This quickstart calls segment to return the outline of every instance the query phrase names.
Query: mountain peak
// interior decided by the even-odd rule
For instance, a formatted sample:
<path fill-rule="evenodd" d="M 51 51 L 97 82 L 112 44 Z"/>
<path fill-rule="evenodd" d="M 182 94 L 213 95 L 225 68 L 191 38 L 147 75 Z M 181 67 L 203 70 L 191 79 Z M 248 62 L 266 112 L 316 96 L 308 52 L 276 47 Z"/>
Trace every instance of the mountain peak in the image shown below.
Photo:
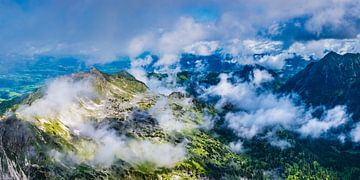
<path fill-rule="evenodd" d="M 341 55 L 334 51 L 331 51 L 327 53 L 324 57 L 324 58 L 329 57 L 334 57 L 341 56 Z"/>
<path fill-rule="evenodd" d="M 330 51 L 329 53 L 325 55 L 322 59 L 319 60 L 320 64 L 323 63 L 329 63 L 335 61 L 339 61 L 343 55 L 341 55 L 333 51 Z"/>
<path fill-rule="evenodd" d="M 359 59 L 360 55 L 359 53 L 352 53 L 338 54 L 337 52 L 331 51 L 325 55 L 320 61 L 323 61 L 331 59 L 334 60 L 340 60 L 344 59 L 347 60 L 351 60 L 353 61 Z"/>
<path fill-rule="evenodd" d="M 90 73 L 95 75 L 102 76 L 103 76 L 103 73 L 100 71 L 95 67 L 91 67 L 90 69 Z"/>

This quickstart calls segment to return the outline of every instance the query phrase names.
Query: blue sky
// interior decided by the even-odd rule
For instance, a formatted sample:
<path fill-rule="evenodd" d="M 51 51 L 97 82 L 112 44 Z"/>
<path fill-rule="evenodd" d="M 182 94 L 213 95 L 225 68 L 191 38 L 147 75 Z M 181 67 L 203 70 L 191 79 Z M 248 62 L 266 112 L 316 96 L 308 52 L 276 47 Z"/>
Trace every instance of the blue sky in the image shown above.
<path fill-rule="evenodd" d="M 152 50 L 159 54 L 178 53 L 174 49 L 182 49 L 200 41 L 219 41 L 221 45 L 234 39 L 243 40 L 257 40 L 282 41 L 285 47 L 289 47 L 294 43 L 299 42 L 316 41 L 324 39 L 357 39 L 359 33 L 360 2 L 353 0 L 320 0 L 316 1 L 304 0 L 296 0 L 292 1 L 282 0 L 269 1 L 263 0 L 246 1 L 242 0 L 201 0 L 197 1 L 185 0 L 178 1 L 158 0 L 151 1 L 131 0 L 80 0 L 76 1 L 68 0 L 2 0 L 0 4 L 0 60 L 15 60 L 19 57 L 31 57 L 35 55 L 70 56 L 77 56 L 96 62 L 109 61 L 125 55 L 133 55 L 133 49 L 129 48 L 135 40 L 141 41 L 140 50 Z M 170 50 L 159 46 L 158 44 L 169 45 L 160 42 L 174 41 L 174 47 Z M 171 38 L 166 40 L 166 36 Z M 180 43 L 176 41 L 185 41 Z"/>

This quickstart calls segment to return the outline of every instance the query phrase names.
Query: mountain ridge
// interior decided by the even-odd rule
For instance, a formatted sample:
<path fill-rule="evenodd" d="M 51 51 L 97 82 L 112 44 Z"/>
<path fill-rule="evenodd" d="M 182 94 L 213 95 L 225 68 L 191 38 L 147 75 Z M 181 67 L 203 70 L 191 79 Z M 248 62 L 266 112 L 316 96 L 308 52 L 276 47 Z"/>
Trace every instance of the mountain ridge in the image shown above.
<path fill-rule="evenodd" d="M 356 91 L 360 86 L 360 54 L 349 53 L 342 55 L 332 52 L 327 53 L 319 62 L 312 62 L 301 71 L 288 80 L 281 88 L 280 91 L 287 93 L 294 92 L 300 95 L 304 100 L 306 102 L 314 106 L 323 105 L 327 107 L 333 107 L 336 105 L 348 105 L 350 112 L 354 113 L 354 118 L 359 120 L 360 114 L 360 107 L 356 104 L 360 99 L 360 94 Z"/>
<path fill-rule="evenodd" d="M 200 179 L 202 177 L 217 177 L 224 176 L 226 172 L 230 176 L 260 177 L 261 173 L 257 170 L 247 170 L 243 168 L 252 166 L 245 156 L 235 154 L 224 144 L 197 128 L 203 120 L 202 113 L 204 109 L 188 101 L 187 97 L 180 93 L 173 93 L 168 96 L 150 93 L 144 83 L 135 79 L 132 75 L 123 71 L 112 75 L 104 74 L 96 69 L 92 69 L 88 72 L 58 78 L 41 92 L 31 95 L 20 103 L 13 106 L 0 122 L 4 124 L 0 129 L 1 146 L 0 153 L 2 178 L 19 179 L 33 178 L 40 179 L 72 178 L 79 179 L 86 179 L 90 178 L 103 179 L 163 178 L 167 179 L 180 178 Z M 106 160 L 109 153 L 114 155 L 109 164 Z M 172 119 L 163 119 L 163 114 L 167 117 Z M 105 150 L 106 154 L 98 154 Z M 94 92 L 88 90 L 94 87 Z M 230 164 L 236 161 L 236 165 Z M 118 147 L 113 150 L 112 146 Z M 98 155 L 103 158 L 98 159 Z"/>

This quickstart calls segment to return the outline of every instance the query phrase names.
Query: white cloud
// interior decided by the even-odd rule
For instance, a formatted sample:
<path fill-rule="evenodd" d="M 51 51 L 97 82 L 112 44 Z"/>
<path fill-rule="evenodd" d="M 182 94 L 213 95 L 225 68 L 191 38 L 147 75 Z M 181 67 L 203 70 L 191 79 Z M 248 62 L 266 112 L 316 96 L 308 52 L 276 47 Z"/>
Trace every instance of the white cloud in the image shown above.
<path fill-rule="evenodd" d="M 160 36 L 158 47 L 158 50 L 166 54 L 178 53 L 184 47 L 188 45 L 190 45 L 207 37 L 209 30 L 205 24 L 203 24 L 196 22 L 193 18 L 187 17 L 181 17 L 171 30 L 163 33 Z"/>
<path fill-rule="evenodd" d="M 342 125 L 343 125 L 349 121 L 349 118 L 346 112 L 346 110 L 344 106 L 337 106 L 327 111 L 324 117 L 319 120 L 314 118 L 307 121 L 298 131 L 304 136 L 309 136 L 317 138 L 329 131 L 331 129 L 336 128 Z"/>
<path fill-rule="evenodd" d="M 153 62 L 153 59 L 151 55 L 147 55 L 143 58 L 136 58 L 134 57 L 131 61 L 131 68 L 127 71 L 131 74 L 137 79 L 141 81 L 146 84 L 148 84 L 149 79 L 148 79 L 146 70 L 144 69 L 148 66 Z M 138 55 L 137 53 L 136 55 Z"/>
<path fill-rule="evenodd" d="M 253 81 L 256 85 L 260 85 L 261 83 L 266 82 L 273 80 L 273 78 L 271 74 L 264 70 L 255 69 L 253 72 L 253 77 L 254 75 Z"/>
<path fill-rule="evenodd" d="M 163 68 L 158 71 L 154 71 L 157 73 L 166 73 L 167 76 L 162 78 L 161 80 L 155 77 L 148 77 L 148 73 L 146 69 L 154 60 L 151 55 L 148 55 L 142 58 L 134 58 L 131 62 L 131 67 L 128 71 L 137 79 L 141 81 L 147 85 L 151 91 L 153 91 L 160 94 L 167 95 L 175 91 L 180 92 L 184 92 L 184 88 L 182 87 L 176 86 L 176 82 L 177 74 L 180 70 L 179 67 L 170 70 L 167 68 Z M 152 67 L 150 68 L 154 68 L 156 67 Z"/>
<path fill-rule="evenodd" d="M 230 149 L 234 152 L 237 153 L 242 153 L 244 151 L 243 142 L 239 140 L 235 142 L 231 142 L 229 145 Z"/>
<path fill-rule="evenodd" d="M 213 54 L 217 51 L 215 50 L 219 50 L 220 46 L 219 42 L 215 41 L 199 41 L 184 48 L 184 52 L 187 53 L 204 56 L 208 56 Z"/>
<path fill-rule="evenodd" d="M 270 93 L 257 94 L 256 90 L 257 86 L 254 85 L 257 83 L 239 83 L 235 85 L 228 81 L 229 76 L 225 74 L 220 74 L 220 82 L 215 86 L 210 87 L 205 95 L 216 95 L 221 97 L 221 100 L 218 102 L 217 107 L 220 107 L 226 103 L 230 102 L 230 103 L 234 104 L 237 108 L 249 111 L 252 111 L 258 109 L 258 107 L 268 108 L 273 107 L 273 104 L 278 102 L 278 98 L 274 95 Z M 283 104 L 285 105 L 290 103 L 287 99 L 283 98 Z"/>
<path fill-rule="evenodd" d="M 221 73 L 220 78 L 220 82 L 216 85 L 209 88 L 208 87 L 206 96 L 219 96 L 220 99 L 215 106 L 220 110 L 222 110 L 223 106 L 231 103 L 234 108 L 224 116 L 228 128 L 231 129 L 238 137 L 250 139 L 258 135 L 263 135 L 268 131 L 273 132 L 278 129 L 284 129 L 299 133 L 302 137 L 311 137 L 315 138 L 324 137 L 329 134 L 332 133 L 331 130 L 336 129 L 350 122 L 349 117 L 344 106 L 337 106 L 331 109 L 325 110 L 324 115 L 319 119 L 312 116 L 314 109 L 312 108 L 306 108 L 301 105 L 297 105 L 293 103 L 293 99 L 289 97 L 280 97 L 270 92 L 261 92 L 257 91 L 256 81 L 248 83 L 245 82 L 233 84 L 228 80 L 229 76 Z M 270 134 L 268 133 L 265 138 L 271 143 L 269 144 L 282 148 L 286 148 L 291 146 L 289 142 L 277 138 L 275 133 Z M 352 136 L 356 137 L 355 130 Z"/>
<path fill-rule="evenodd" d="M 234 105 L 239 111 L 234 113 L 230 112 L 225 117 L 228 127 L 241 137 L 251 138 L 269 128 L 279 126 L 290 127 L 295 122 L 298 115 L 298 108 L 293 105 L 290 99 L 286 98 L 278 98 L 274 95 L 270 93 L 258 94 L 256 92 L 256 86 L 252 85 L 252 83 L 239 83 L 235 85 L 232 84 L 227 80 L 228 76 L 224 74 L 220 74 L 220 82 L 215 86 L 208 88 L 208 95 L 216 95 L 221 97 L 220 101 L 217 104 L 217 108 L 222 108 L 223 104 L 230 103 Z"/>
<path fill-rule="evenodd" d="M 282 49 L 283 43 L 279 41 L 260 40 L 255 40 L 247 39 L 249 40 L 245 40 L 242 42 L 243 44 L 246 48 L 247 49 L 254 54 L 276 53 Z"/>
<path fill-rule="evenodd" d="M 240 39 L 238 38 L 233 38 L 235 39 L 230 39 L 224 42 L 222 42 L 223 50 L 225 53 L 229 53 L 235 56 L 251 56 L 254 54 L 275 54 L 280 53 L 283 47 L 283 43 L 280 41 L 274 41 L 258 38 L 249 39 L 249 38 Z"/>
<path fill-rule="evenodd" d="M 234 131 L 238 136 L 247 138 L 251 138 L 263 132 L 268 128 L 273 128 L 278 126 L 286 128 L 290 128 L 296 120 L 298 114 L 297 109 L 290 104 L 281 105 L 280 102 L 275 102 L 274 107 L 266 109 L 260 109 L 252 113 L 241 112 L 233 113 L 229 113 L 224 117 L 228 123 L 228 127 Z"/>
<path fill-rule="evenodd" d="M 175 24 L 162 30 L 158 32 L 149 32 L 145 34 L 134 38 L 130 41 L 129 45 L 129 49 L 132 55 L 135 56 L 147 50 L 149 50 L 158 55 L 159 55 L 159 59 L 154 66 L 164 66 L 165 68 L 171 65 L 176 64 L 179 60 L 179 55 L 185 51 L 196 53 L 203 54 L 208 54 L 212 52 L 218 46 L 216 42 L 212 42 L 202 41 L 209 37 L 212 31 L 212 25 L 203 23 L 197 22 L 191 17 L 179 17 Z"/>
<path fill-rule="evenodd" d="M 154 46 L 153 45 L 154 42 L 155 44 L 155 39 L 154 34 L 150 33 L 149 33 L 136 37 L 129 42 L 128 48 L 128 52 L 130 56 L 130 57 L 134 58 L 139 55 L 145 51 L 149 50 L 151 50 L 147 48 Z"/>
<path fill-rule="evenodd" d="M 87 79 L 76 81 L 70 78 L 65 77 L 61 77 L 49 83 L 46 89 L 44 97 L 32 103 L 31 106 L 23 106 L 18 109 L 18 113 L 24 118 L 32 121 L 34 117 L 38 116 L 42 117 L 46 117 L 61 116 L 64 121 L 63 123 L 72 124 L 79 121 L 79 119 L 82 115 L 71 112 L 72 108 L 76 108 L 81 105 L 73 103 L 79 99 L 77 98 L 86 99 L 93 99 L 97 97 L 97 95 L 93 87 L 91 79 Z"/>
<path fill-rule="evenodd" d="M 322 10 L 317 13 L 313 13 L 310 19 L 306 22 L 306 26 L 305 26 L 307 30 L 320 34 L 325 28 L 329 28 L 335 30 L 341 30 L 344 26 L 344 25 L 349 27 L 350 28 L 354 28 L 348 24 L 351 22 L 350 17 L 354 18 L 359 18 L 359 13 L 358 9 L 359 3 L 355 1 L 351 1 L 347 0 L 344 1 L 334 0 L 333 3 L 336 3 L 330 7 L 325 7 L 325 4 Z"/>
<path fill-rule="evenodd" d="M 191 130 L 196 128 L 200 128 L 211 124 L 201 124 L 199 125 L 195 123 L 195 113 L 191 110 L 192 104 L 192 98 L 179 98 L 181 99 L 169 97 L 169 99 L 165 97 L 161 96 L 157 101 L 153 107 L 148 111 L 151 116 L 156 119 L 160 126 L 165 132 L 170 133 L 176 132 L 181 133 L 187 130 Z M 174 105 L 183 107 L 178 111 L 176 115 L 173 110 L 173 109 Z M 207 123 L 209 122 L 204 122 Z"/>
<path fill-rule="evenodd" d="M 281 149 L 286 149 L 291 147 L 291 145 L 288 141 L 284 140 L 277 139 L 275 140 L 270 140 L 270 144 L 273 146 L 277 147 Z"/>
<path fill-rule="evenodd" d="M 110 167 L 116 160 L 121 159 L 135 166 L 150 163 L 154 168 L 159 167 L 173 167 L 176 163 L 185 159 L 186 153 L 185 145 L 181 143 L 176 145 L 168 143 L 155 143 L 148 140 L 137 140 L 128 138 L 124 136 L 118 136 L 113 131 L 106 129 L 94 129 L 93 126 L 89 126 L 89 131 L 93 130 L 92 132 L 82 135 L 92 139 L 82 145 L 80 152 L 74 152 L 70 151 L 66 152 L 59 152 L 55 150 L 50 151 L 50 155 L 56 160 L 61 162 L 69 160 L 77 164 L 86 163 L 96 167 Z"/>
<path fill-rule="evenodd" d="M 95 152 L 93 157 L 89 159 L 85 159 L 85 162 L 87 161 L 94 165 L 99 166 L 97 165 L 108 167 L 114 162 L 118 159 L 124 160 L 134 165 L 140 165 L 144 163 L 153 163 L 155 167 L 171 167 L 175 165 L 178 161 L 184 160 L 186 153 L 185 145 L 183 144 L 174 145 L 169 143 L 155 143 L 148 140 L 135 140 L 124 137 L 118 137 L 117 135 L 113 134 L 108 130 L 104 130 L 102 133 L 98 132 L 102 130 L 95 130 L 91 137 L 96 140 L 98 144 L 97 148 L 93 150 Z M 79 162 L 84 161 L 80 156 Z M 91 151 L 91 149 L 87 149 L 86 151 Z"/>
<path fill-rule="evenodd" d="M 277 147 L 283 150 L 284 149 L 286 149 L 292 147 L 292 145 L 285 139 L 281 139 L 278 137 L 277 137 L 276 133 L 277 129 L 274 129 L 274 130 L 267 133 L 265 137 L 265 138 L 270 144 L 271 145 L 275 147 Z"/>
<path fill-rule="evenodd" d="M 285 62 L 284 60 L 293 56 L 287 53 L 283 53 L 283 43 L 280 41 L 274 41 L 258 38 L 252 39 L 243 39 L 245 40 L 237 39 L 233 39 L 226 42 L 222 44 L 223 53 L 228 53 L 234 56 L 239 64 L 259 64 L 265 67 L 272 69 L 280 69 L 284 66 Z M 257 59 L 254 58 L 254 54 L 258 54 L 262 56 Z"/>
<path fill-rule="evenodd" d="M 177 131 L 175 132 L 180 132 L 185 129 L 185 124 L 177 119 L 173 114 L 172 110 L 166 98 L 163 97 L 162 96 L 150 110 L 149 113 L 158 121 L 161 128 L 168 132 Z"/>
<path fill-rule="evenodd" d="M 353 141 L 356 142 L 360 142 L 360 123 L 356 123 L 355 126 L 355 128 L 351 130 L 350 134 Z"/>
<path fill-rule="evenodd" d="M 285 64 L 285 60 L 293 57 L 293 55 L 292 54 L 284 53 L 279 53 L 281 54 L 266 55 L 262 57 L 257 61 L 254 61 L 257 63 L 264 66 L 265 67 L 272 69 L 282 69 Z"/>
<path fill-rule="evenodd" d="M 331 51 L 337 52 L 338 54 L 353 53 L 359 53 L 360 51 L 360 40 L 357 38 L 353 39 L 325 39 L 310 41 L 302 43 L 301 42 L 297 42 L 291 45 L 288 50 L 284 50 L 286 52 L 299 55 L 303 57 L 308 60 L 311 58 L 318 59 L 322 58 L 325 54 Z"/>
<path fill-rule="evenodd" d="M 163 70 L 167 71 L 167 68 L 171 65 L 176 64 L 180 59 L 179 55 L 175 54 L 165 54 L 161 56 L 160 56 L 159 60 L 155 63 L 155 66 L 164 66 L 165 68 Z"/>

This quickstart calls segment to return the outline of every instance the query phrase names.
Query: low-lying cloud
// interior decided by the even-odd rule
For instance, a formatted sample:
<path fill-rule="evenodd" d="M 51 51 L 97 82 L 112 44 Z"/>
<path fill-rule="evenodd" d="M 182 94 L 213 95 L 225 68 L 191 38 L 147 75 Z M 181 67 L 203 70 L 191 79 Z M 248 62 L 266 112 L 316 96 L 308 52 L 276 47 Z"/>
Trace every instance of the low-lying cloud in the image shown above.
<path fill-rule="evenodd" d="M 94 129 L 90 132 L 90 128 L 89 133 L 81 134 L 84 137 L 89 138 L 93 141 L 88 141 L 80 145 L 80 150 L 77 152 L 59 152 L 55 150 L 51 151 L 50 154 L 56 160 L 61 162 L 70 161 L 77 164 L 84 163 L 98 167 L 109 167 L 115 163 L 120 159 L 129 163 L 134 166 L 138 166 L 149 163 L 153 168 L 160 167 L 173 167 L 176 163 L 185 159 L 186 153 L 185 145 L 181 143 L 176 145 L 169 143 L 156 143 L 149 140 L 139 140 L 133 139 L 123 136 L 118 136 L 115 132 L 108 129 Z"/>
<path fill-rule="evenodd" d="M 301 127 L 298 131 L 299 132 L 304 136 L 310 136 L 315 138 L 319 137 L 323 134 L 330 130 L 330 129 L 338 127 L 345 124 L 349 122 L 349 116 L 347 115 L 346 108 L 343 106 L 337 106 L 332 109 L 328 110 L 325 114 L 320 120 L 315 118 L 309 120 L 304 124 Z"/>
<path fill-rule="evenodd" d="M 206 93 L 205 98 L 209 96 L 216 96 L 220 98 L 217 102 L 215 106 L 219 111 L 223 111 L 225 106 L 232 105 L 230 110 L 224 117 L 227 127 L 235 133 L 240 138 L 251 139 L 257 136 L 263 137 L 271 143 L 269 144 L 282 148 L 292 147 L 286 140 L 282 140 L 277 138 L 275 131 L 282 129 L 288 130 L 297 133 L 302 137 L 306 137 L 317 138 L 334 136 L 343 141 L 346 133 L 348 137 L 352 136 L 356 140 L 358 132 L 354 130 L 350 135 L 345 132 L 338 132 L 332 131 L 338 129 L 352 122 L 351 115 L 348 114 L 345 106 L 336 106 L 331 109 L 325 109 L 321 117 L 312 116 L 316 108 L 306 107 L 298 103 L 290 96 L 283 96 L 272 93 L 266 90 L 260 90 L 257 81 L 259 80 L 253 80 L 250 82 L 238 82 L 234 84 L 229 80 L 230 76 L 226 74 L 220 74 L 220 82 L 216 85 L 206 89 Z M 237 149 L 237 141 L 231 144 L 232 149 Z M 271 78 L 265 78 L 267 79 L 271 81 Z"/>

